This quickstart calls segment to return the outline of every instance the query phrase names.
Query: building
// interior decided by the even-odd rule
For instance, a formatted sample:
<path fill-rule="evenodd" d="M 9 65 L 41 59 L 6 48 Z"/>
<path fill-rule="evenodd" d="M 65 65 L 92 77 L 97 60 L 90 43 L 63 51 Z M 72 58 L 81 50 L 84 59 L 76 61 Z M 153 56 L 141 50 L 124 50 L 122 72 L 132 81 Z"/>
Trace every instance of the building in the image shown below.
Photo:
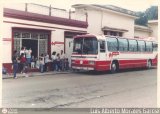
<path fill-rule="evenodd" d="M 90 33 L 99 34 L 112 35 L 117 36 L 130 37 L 134 37 L 134 21 L 137 17 L 138 18 L 135 12 L 118 7 L 111 5 L 100 5 L 92 4 L 88 5 L 84 4 L 77 4 L 72 6 L 74 9 L 75 7 L 75 12 L 78 14 L 87 14 L 88 18 L 88 25 L 87 32 Z"/>
<path fill-rule="evenodd" d="M 133 32 L 135 32 L 134 35 L 135 38 L 146 38 L 150 36 L 152 35 L 150 34 L 154 31 L 149 27 L 147 26 L 135 25 L 134 26 L 135 31 Z"/>
<path fill-rule="evenodd" d="M 149 20 L 148 22 L 148 26 L 135 25 L 134 27 L 135 31 L 134 37 L 137 38 L 143 38 L 154 37 L 155 40 L 158 41 L 158 20 Z"/>
<path fill-rule="evenodd" d="M 158 42 L 158 20 L 149 20 L 148 23 L 148 25 L 152 30 L 153 31 L 150 35 L 150 37 L 154 37 Z"/>
<path fill-rule="evenodd" d="M 43 52 L 43 54 L 47 53 L 51 56 L 51 52 L 55 51 L 60 54 L 60 50 L 64 50 L 66 53 L 67 51 L 66 55 L 69 59 L 71 54 L 70 50 L 72 50 L 70 46 L 71 43 L 70 40 L 75 35 L 79 34 L 83 34 L 87 32 L 88 23 L 87 22 L 86 15 L 81 14 L 81 15 L 76 14 L 72 12 L 69 12 L 63 9 L 54 8 L 50 6 L 50 7 L 34 4 L 25 4 L 22 3 L 18 4 L 5 4 L 4 6 L 3 31 L 3 49 L 5 49 L 3 52 L 3 66 L 7 68 L 8 68 L 9 72 L 11 70 L 12 60 L 11 61 L 13 51 L 15 50 L 20 51 L 21 47 L 31 48 L 32 50 L 32 56 L 34 56 L 34 58 L 39 58 L 39 57 Z M 37 71 L 36 67 L 33 71 Z"/>

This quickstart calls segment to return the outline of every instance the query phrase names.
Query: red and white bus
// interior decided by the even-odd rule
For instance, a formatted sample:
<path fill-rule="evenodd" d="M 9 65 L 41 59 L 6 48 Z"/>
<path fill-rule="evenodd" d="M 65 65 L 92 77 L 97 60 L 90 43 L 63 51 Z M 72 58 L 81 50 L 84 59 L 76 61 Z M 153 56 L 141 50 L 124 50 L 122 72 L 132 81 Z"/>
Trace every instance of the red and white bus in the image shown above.
<path fill-rule="evenodd" d="M 98 35 L 100 36 L 87 34 L 88 35 L 78 35 L 74 37 L 73 52 L 71 58 L 71 65 L 72 69 L 83 70 L 88 70 L 102 71 L 109 70 L 113 73 L 117 72 L 119 69 L 136 68 L 141 68 L 143 67 L 150 68 L 157 65 L 157 47 L 158 47 L 157 43 L 151 40 L 136 39 L 132 39 L 114 36 L 112 36 Z"/>

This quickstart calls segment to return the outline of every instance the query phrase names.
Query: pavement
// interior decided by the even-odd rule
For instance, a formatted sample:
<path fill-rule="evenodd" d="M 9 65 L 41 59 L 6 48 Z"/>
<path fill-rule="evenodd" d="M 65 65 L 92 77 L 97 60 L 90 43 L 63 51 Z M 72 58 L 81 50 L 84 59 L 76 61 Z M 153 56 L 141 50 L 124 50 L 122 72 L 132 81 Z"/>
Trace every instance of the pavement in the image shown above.
<path fill-rule="evenodd" d="M 59 71 L 61 72 L 55 71 L 51 71 L 47 72 L 42 72 L 44 73 L 36 72 L 31 72 L 24 74 L 21 73 L 17 73 L 17 78 L 31 77 L 38 76 L 51 75 L 64 74 L 70 73 L 72 71 Z M 2 75 L 2 79 L 9 79 L 13 78 L 13 74 L 11 73 L 12 74 L 7 74 L 3 75 L 5 74 Z"/>
<path fill-rule="evenodd" d="M 106 107 L 109 108 L 135 108 L 139 107 L 144 108 L 149 107 L 154 109 L 157 105 L 157 69 L 148 69 L 150 70 L 142 69 L 136 70 L 125 70 L 118 73 L 112 74 L 107 72 L 94 74 L 93 72 L 73 72 L 65 74 L 59 74 L 53 76 L 54 72 L 47 72 L 52 75 L 35 76 L 27 78 L 9 79 L 4 79 L 2 85 L 2 106 L 8 108 L 48 108 L 52 109 L 59 108 L 102 108 Z"/>

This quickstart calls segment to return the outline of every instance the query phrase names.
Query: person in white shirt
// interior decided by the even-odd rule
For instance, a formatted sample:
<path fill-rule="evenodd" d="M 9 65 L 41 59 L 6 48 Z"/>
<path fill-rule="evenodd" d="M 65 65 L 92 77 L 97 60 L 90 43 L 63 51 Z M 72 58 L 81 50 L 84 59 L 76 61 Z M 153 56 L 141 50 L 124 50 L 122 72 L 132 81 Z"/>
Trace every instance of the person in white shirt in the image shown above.
<path fill-rule="evenodd" d="M 32 51 L 31 48 L 28 50 L 26 50 L 26 56 L 27 62 L 29 65 L 30 67 L 31 59 L 31 55 Z"/>
<path fill-rule="evenodd" d="M 20 51 L 20 57 L 22 53 L 23 53 L 26 58 L 26 47 L 22 47 Z"/>
<path fill-rule="evenodd" d="M 49 56 L 48 54 L 45 54 L 44 61 L 45 59 L 45 63 L 44 70 L 45 72 L 48 71 L 48 68 Z"/>
<path fill-rule="evenodd" d="M 44 71 L 44 63 L 45 65 L 44 61 L 44 57 L 42 53 L 39 59 L 39 63 L 40 67 L 38 68 L 40 68 L 40 72 L 43 73 Z"/>
<path fill-rule="evenodd" d="M 52 60 L 52 69 L 53 71 L 57 70 L 56 57 L 56 53 L 55 50 L 52 54 L 51 58 Z"/>

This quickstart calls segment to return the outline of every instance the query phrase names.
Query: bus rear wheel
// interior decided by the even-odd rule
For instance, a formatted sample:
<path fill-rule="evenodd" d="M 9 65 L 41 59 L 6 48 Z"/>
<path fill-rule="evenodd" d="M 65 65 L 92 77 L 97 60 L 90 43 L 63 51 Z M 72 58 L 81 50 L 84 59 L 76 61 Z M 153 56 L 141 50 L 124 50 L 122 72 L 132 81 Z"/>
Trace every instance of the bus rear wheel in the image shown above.
<path fill-rule="evenodd" d="M 118 70 L 118 64 L 116 62 L 112 62 L 111 67 L 111 73 L 116 73 Z"/>

